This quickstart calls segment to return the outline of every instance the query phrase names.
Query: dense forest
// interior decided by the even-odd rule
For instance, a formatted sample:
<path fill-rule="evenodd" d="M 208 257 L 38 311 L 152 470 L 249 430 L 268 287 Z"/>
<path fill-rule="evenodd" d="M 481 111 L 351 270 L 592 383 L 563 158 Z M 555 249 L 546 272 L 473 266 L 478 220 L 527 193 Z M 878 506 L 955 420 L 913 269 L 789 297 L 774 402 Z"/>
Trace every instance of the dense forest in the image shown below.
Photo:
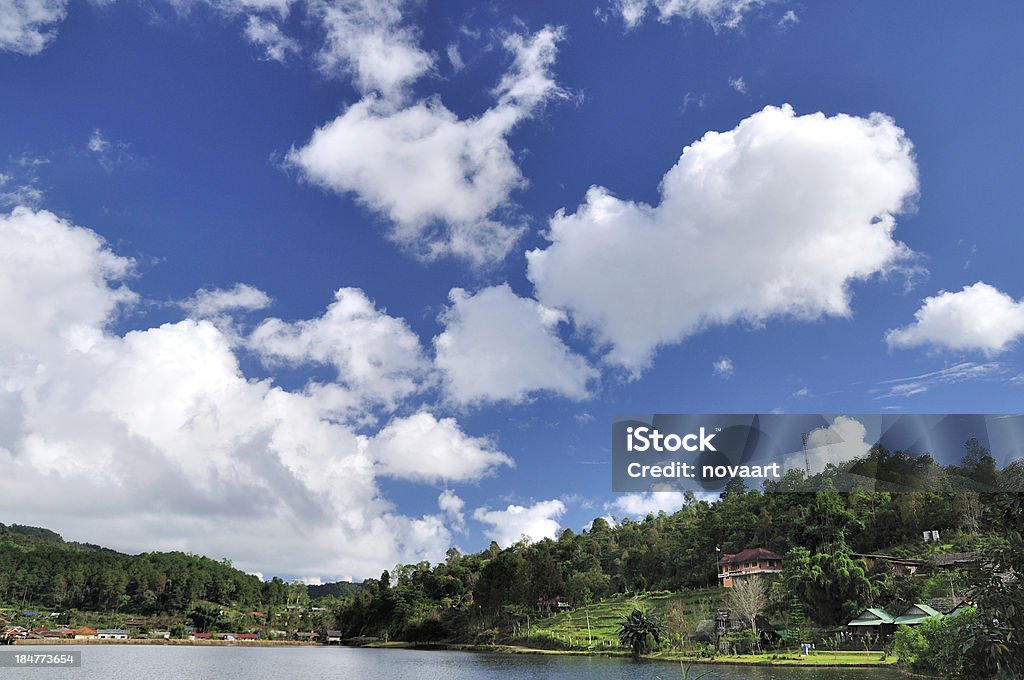
<path fill-rule="evenodd" d="M 229 561 L 219 561 L 179 552 L 128 555 L 92 545 L 64 541 L 58 533 L 42 528 L 0 524 L 0 602 L 21 607 L 38 607 L 56 610 L 72 609 L 140 614 L 185 614 L 200 600 L 251 608 L 285 606 L 306 594 L 305 586 L 298 595 L 294 586 L 276 578 L 266 582 L 232 567 Z"/>

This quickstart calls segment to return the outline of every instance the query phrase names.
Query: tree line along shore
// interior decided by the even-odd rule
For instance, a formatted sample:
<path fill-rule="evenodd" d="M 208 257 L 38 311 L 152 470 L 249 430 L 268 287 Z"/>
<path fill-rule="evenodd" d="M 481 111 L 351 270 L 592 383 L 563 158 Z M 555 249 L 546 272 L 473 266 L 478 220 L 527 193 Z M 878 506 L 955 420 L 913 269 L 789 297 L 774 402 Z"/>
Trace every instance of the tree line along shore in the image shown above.
<path fill-rule="evenodd" d="M 343 583 L 311 586 L 274 579 L 264 581 L 235 569 L 230 562 L 181 553 L 122 554 L 93 545 L 69 543 L 48 529 L 0 525 L 0 625 L 25 629 L 64 627 L 124 628 L 133 638 L 164 631 L 170 641 L 206 634 L 256 635 L 256 640 L 466 645 L 478 648 L 511 647 L 573 652 L 623 653 L 621 626 L 634 609 L 657 621 L 644 654 L 719 661 L 783 662 L 798 653 L 805 664 L 829 654 L 875 655 L 871 663 L 891 663 L 890 656 L 910 668 L 954 678 L 970 669 L 972 678 L 1024 675 L 1019 601 L 1024 601 L 1021 496 L 1006 489 L 1024 488 L 1024 466 L 1016 463 L 1001 471 L 977 442 L 967 442 L 961 466 L 941 467 L 928 457 L 912 457 L 874 447 L 867 460 L 895 485 L 902 477 L 928 478 L 935 491 L 906 493 L 849 487 L 845 469 L 831 466 L 811 480 L 796 472 L 758 492 L 733 481 L 714 502 L 687 496 L 675 512 L 652 514 L 639 520 L 598 518 L 584 531 L 563 530 L 557 537 L 465 554 L 451 548 L 443 562 L 399 565 L 359 584 Z M 904 626 L 894 623 L 918 606 L 941 600 L 961 609 L 964 617 Z M 757 564 L 760 605 L 743 610 L 735 586 L 744 581 L 744 565 Z M 722 561 L 754 550 L 777 556 L 777 564 L 749 560 L 739 567 Z M 850 625 L 873 611 L 895 614 L 863 626 Z M 957 658 L 942 658 L 939 648 L 956 648 Z M 939 564 L 947 556 L 962 556 L 958 562 Z"/>

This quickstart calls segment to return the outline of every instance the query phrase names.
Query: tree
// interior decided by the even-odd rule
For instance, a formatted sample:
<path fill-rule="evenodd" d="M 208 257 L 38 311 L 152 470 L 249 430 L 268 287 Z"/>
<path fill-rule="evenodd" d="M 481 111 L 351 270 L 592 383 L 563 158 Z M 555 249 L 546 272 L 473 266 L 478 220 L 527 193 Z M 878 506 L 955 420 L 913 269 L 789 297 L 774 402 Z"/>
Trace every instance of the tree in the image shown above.
<path fill-rule="evenodd" d="M 1001 494 L 991 495 L 985 520 L 997 535 L 982 549 L 980 564 L 973 570 L 971 584 L 978 613 L 977 618 L 958 621 L 956 633 L 962 653 L 976 677 L 1024 677 L 1024 607 L 1020 606 L 1024 597 L 1024 498 L 1021 494 Z"/>
<path fill-rule="evenodd" d="M 656 644 L 661 644 L 661 640 L 665 636 L 664 627 L 658 618 L 644 609 L 636 608 L 620 622 L 619 633 L 619 640 L 622 645 L 631 649 L 633 660 L 639 660 L 640 656 L 653 648 L 652 641 Z"/>
<path fill-rule="evenodd" d="M 762 613 L 768 604 L 768 587 L 765 581 L 757 576 L 736 582 L 729 593 L 729 602 L 730 608 L 737 612 L 744 618 L 749 621 L 754 640 L 754 645 L 758 646 L 758 634 L 756 622 L 756 617 Z"/>
<path fill-rule="evenodd" d="M 686 635 L 686 625 L 687 621 L 685 604 L 678 600 L 673 600 L 667 605 L 666 622 L 666 629 L 673 645 L 681 645 Z"/>
<path fill-rule="evenodd" d="M 187 616 L 187 620 L 200 632 L 208 632 L 220 622 L 222 616 L 220 607 L 211 603 L 201 603 L 191 610 Z"/>

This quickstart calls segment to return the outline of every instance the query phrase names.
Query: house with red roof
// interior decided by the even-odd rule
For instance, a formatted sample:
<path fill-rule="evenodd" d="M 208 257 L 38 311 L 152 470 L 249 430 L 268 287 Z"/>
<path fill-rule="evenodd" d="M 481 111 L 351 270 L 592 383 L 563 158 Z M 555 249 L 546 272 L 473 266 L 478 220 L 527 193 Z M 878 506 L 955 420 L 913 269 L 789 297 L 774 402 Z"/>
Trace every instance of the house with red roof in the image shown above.
<path fill-rule="evenodd" d="M 751 548 L 735 554 L 725 554 L 719 562 L 719 570 L 718 577 L 722 586 L 730 589 L 739 581 L 756 576 L 764 576 L 781 573 L 782 569 L 782 556 L 764 548 Z"/>

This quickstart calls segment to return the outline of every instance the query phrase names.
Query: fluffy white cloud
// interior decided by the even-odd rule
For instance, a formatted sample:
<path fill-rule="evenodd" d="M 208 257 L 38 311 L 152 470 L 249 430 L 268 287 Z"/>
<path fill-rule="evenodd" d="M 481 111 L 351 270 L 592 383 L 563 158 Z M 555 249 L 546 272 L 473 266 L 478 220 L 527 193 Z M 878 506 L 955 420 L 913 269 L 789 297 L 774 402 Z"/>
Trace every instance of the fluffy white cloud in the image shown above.
<path fill-rule="evenodd" d="M 204 318 L 216 316 L 228 311 L 254 311 L 264 309 L 270 305 L 272 300 L 266 293 L 248 284 L 238 283 L 229 289 L 199 289 L 193 297 L 180 304 L 195 317 Z"/>
<path fill-rule="evenodd" d="M 572 353 L 557 336 L 557 325 L 565 319 L 563 314 L 546 308 L 533 300 L 516 296 L 507 284 L 484 289 L 472 295 L 461 289 L 453 289 L 450 294 L 452 305 L 441 317 L 447 327 L 434 341 L 436 353 L 435 365 L 443 372 L 447 395 L 457 403 L 466 404 L 506 400 L 518 403 L 536 391 L 549 391 L 575 400 L 587 397 L 587 382 L 597 377 L 597 372 L 589 366 L 584 358 Z"/>
<path fill-rule="evenodd" d="M 435 57 L 418 46 L 418 31 L 404 24 L 403 10 L 410 4 L 404 0 L 335 0 L 311 3 L 311 12 L 319 16 L 326 32 L 326 42 L 319 55 L 321 69 L 329 73 L 345 72 L 352 76 L 357 87 L 364 92 L 378 92 L 389 99 L 401 96 L 407 87 L 433 67 Z"/>
<path fill-rule="evenodd" d="M 820 474 L 830 464 L 837 466 L 866 454 L 873 445 L 866 440 L 866 428 L 859 420 L 845 416 L 837 416 L 830 426 L 813 430 L 808 434 L 806 455 L 802 450 L 787 457 L 783 464 L 785 470 L 793 469 L 804 471 L 809 467 L 811 475 Z"/>
<path fill-rule="evenodd" d="M 429 413 L 421 412 L 408 417 L 394 419 L 366 444 L 366 453 L 377 463 L 381 475 L 422 482 L 436 482 L 443 481 L 460 482 L 477 481 L 503 465 L 513 466 L 512 460 L 498 450 L 490 439 L 466 436 L 453 418 L 438 419 Z"/>
<path fill-rule="evenodd" d="M 546 100 L 561 93 L 549 72 L 562 31 L 548 27 L 528 38 L 512 35 L 504 43 L 516 59 L 513 67 L 494 91 L 498 103 L 475 119 L 460 119 L 435 97 L 402 108 L 379 96 L 368 96 L 314 132 L 306 146 L 289 151 L 288 160 L 308 181 L 340 193 L 353 193 L 361 203 L 391 220 L 390 238 L 430 260 L 450 253 L 477 263 L 504 258 L 523 231 L 521 227 L 502 224 L 492 214 L 508 203 L 511 192 L 525 184 L 505 136 Z"/>
<path fill-rule="evenodd" d="M 263 322 L 253 331 L 248 345 L 270 365 L 281 362 L 296 364 L 314 363 L 334 366 L 341 383 L 366 398 L 390 405 L 418 390 L 429 369 L 429 365 L 423 355 L 419 339 L 403 320 L 378 311 L 363 291 L 353 288 L 342 288 L 335 292 L 335 300 L 321 317 L 290 323 L 274 317 Z"/>
<path fill-rule="evenodd" d="M 246 38 L 252 43 L 263 50 L 266 59 L 279 62 L 284 62 L 290 54 L 298 54 L 301 50 L 298 42 L 284 34 L 276 22 L 254 15 L 249 15 L 244 31 Z"/>
<path fill-rule="evenodd" d="M 8 362 L 35 351 L 50 352 L 68 345 L 84 351 L 96 340 L 98 331 L 118 306 L 135 300 L 136 295 L 120 283 L 132 272 L 133 262 L 108 251 L 102 238 L 92 231 L 72 225 L 49 212 L 17 208 L 8 214 L 0 214 L 0 313 L 0 339 Z"/>
<path fill-rule="evenodd" d="M 631 493 L 619 495 L 611 504 L 605 505 L 607 510 L 617 515 L 635 518 L 642 518 L 649 514 L 657 514 L 662 511 L 670 514 L 681 509 L 686 502 L 685 493 L 677 491 L 658 491 L 654 492 Z"/>
<path fill-rule="evenodd" d="M 560 211 L 550 220 L 549 247 L 528 252 L 528 273 L 541 304 L 569 311 L 575 322 L 594 331 L 598 341 L 611 347 L 606 359 L 638 373 L 648 364 L 657 346 L 676 343 L 710 325 L 744 321 L 757 325 L 779 315 L 803 319 L 851 315 L 849 284 L 892 269 L 913 253 L 892 236 L 896 216 L 917 193 L 917 172 L 909 140 L 890 118 L 877 113 L 865 118 L 841 114 L 829 117 L 820 113 L 798 116 L 788 106 L 764 108 L 728 132 L 711 132 L 684 149 L 678 163 L 661 179 L 661 203 L 654 206 L 618 199 L 601 187 L 592 187 L 574 215 Z"/>
<path fill-rule="evenodd" d="M 67 535 L 124 550 L 169 549 L 232 557 L 241 568 L 273 573 L 318 575 L 325 579 L 376 573 L 398 561 L 441 560 L 452 539 L 443 514 L 404 516 L 382 493 L 376 481 L 383 463 L 404 475 L 401 458 L 421 445 L 431 466 L 444 455 L 468 457 L 468 464 L 451 475 L 467 479 L 466 468 L 478 475 L 510 461 L 486 441 L 465 436 L 454 422 L 423 414 L 394 422 L 376 435 L 359 434 L 338 411 L 348 407 L 343 389 L 329 385 L 293 392 L 244 376 L 229 337 L 209 321 L 189 319 L 119 335 L 109 329 L 119 310 L 135 298 L 122 282 L 131 273 L 132 262 L 111 252 L 96 233 L 70 224 L 49 213 L 20 209 L 0 217 L 0 440 L 0 489 L 10 521 L 56 527 Z M 353 305 L 357 313 L 341 315 L 349 322 L 364 321 L 371 337 L 376 327 L 395 327 L 358 293 L 339 295 L 339 306 Z M 346 367 L 360 362 L 350 356 Z"/>
<path fill-rule="evenodd" d="M 978 282 L 955 292 L 941 291 L 936 295 L 925 299 L 915 315 L 915 322 L 904 327 L 888 331 L 886 339 L 890 347 L 903 347 L 930 346 L 957 351 L 978 351 L 990 356 L 1009 350 L 1024 334 L 1024 300 L 1014 300 L 1011 296 L 984 282 Z"/>
<path fill-rule="evenodd" d="M 532 506 L 509 505 L 505 510 L 491 510 L 487 508 L 477 508 L 473 515 L 475 520 L 490 526 L 484 533 L 504 548 L 526 537 L 529 541 L 537 541 L 546 538 L 556 538 L 560 527 L 558 520 L 565 512 L 565 505 L 559 500 L 538 501 Z"/>
<path fill-rule="evenodd" d="M 460 532 L 466 532 L 464 510 L 466 502 L 449 489 L 445 489 L 438 497 L 438 506 L 448 519 L 451 524 L 453 529 Z"/>
<path fill-rule="evenodd" d="M 659 21 L 667 23 L 676 18 L 684 20 L 699 18 L 707 22 L 717 29 L 721 27 L 734 28 L 740 25 L 745 14 L 750 11 L 766 4 L 766 0 L 613 0 L 613 4 L 628 28 L 634 28 L 641 23 L 650 10 L 655 10 Z"/>
<path fill-rule="evenodd" d="M 28 55 L 36 54 L 43 50 L 56 34 L 56 24 L 63 20 L 66 14 L 66 0 L 0 0 L 0 49 Z"/>

